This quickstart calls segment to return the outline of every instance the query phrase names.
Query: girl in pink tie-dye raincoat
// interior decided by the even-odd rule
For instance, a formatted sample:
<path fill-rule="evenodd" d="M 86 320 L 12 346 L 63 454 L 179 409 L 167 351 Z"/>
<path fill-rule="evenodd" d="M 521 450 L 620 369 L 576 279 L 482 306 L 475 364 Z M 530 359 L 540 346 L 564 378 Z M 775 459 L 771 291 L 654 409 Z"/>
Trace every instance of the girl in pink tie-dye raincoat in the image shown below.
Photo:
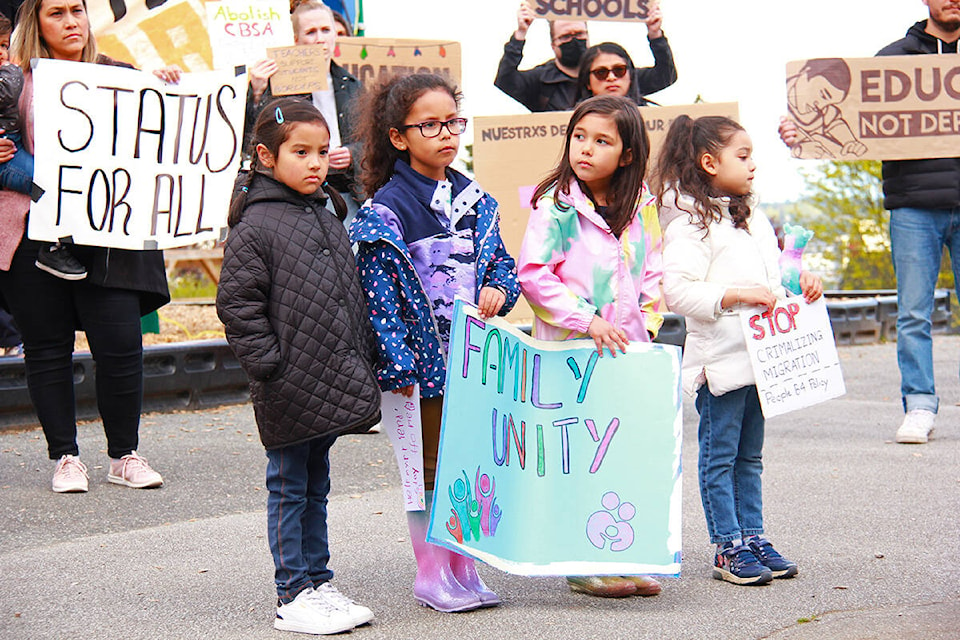
<path fill-rule="evenodd" d="M 535 313 L 534 337 L 547 340 L 562 340 L 592 337 L 601 356 L 605 347 L 613 357 L 631 341 L 649 342 L 656 337 L 664 319 L 658 311 L 662 271 L 661 236 L 655 200 L 643 183 L 649 152 L 649 140 L 635 103 L 621 97 L 599 96 L 581 102 L 568 123 L 565 147 L 559 165 L 536 189 L 531 202 L 533 206 L 520 253 L 518 273 L 522 291 Z M 567 577 L 572 589 L 598 596 L 656 595 L 662 588 L 654 579 L 643 576 Z"/>

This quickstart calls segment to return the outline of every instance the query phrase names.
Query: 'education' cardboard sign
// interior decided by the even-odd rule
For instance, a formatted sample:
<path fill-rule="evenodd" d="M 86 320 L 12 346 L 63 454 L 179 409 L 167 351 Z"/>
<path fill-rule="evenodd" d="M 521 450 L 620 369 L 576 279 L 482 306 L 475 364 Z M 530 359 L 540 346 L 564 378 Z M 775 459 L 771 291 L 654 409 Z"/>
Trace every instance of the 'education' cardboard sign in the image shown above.
<path fill-rule="evenodd" d="M 459 85 L 461 76 L 461 47 L 459 42 L 452 41 L 385 38 L 356 37 L 339 39 L 334 52 L 334 60 L 364 84 L 397 73 L 433 73 L 449 78 Z"/>
<path fill-rule="evenodd" d="M 788 63 L 786 80 L 788 113 L 797 124 L 799 139 L 792 149 L 793 155 L 799 158 L 843 160 L 869 159 L 874 160 L 918 159 L 960 156 L 960 59 L 956 54 L 944 55 L 919 55 L 845 59 L 841 58 L 813 59 Z"/>

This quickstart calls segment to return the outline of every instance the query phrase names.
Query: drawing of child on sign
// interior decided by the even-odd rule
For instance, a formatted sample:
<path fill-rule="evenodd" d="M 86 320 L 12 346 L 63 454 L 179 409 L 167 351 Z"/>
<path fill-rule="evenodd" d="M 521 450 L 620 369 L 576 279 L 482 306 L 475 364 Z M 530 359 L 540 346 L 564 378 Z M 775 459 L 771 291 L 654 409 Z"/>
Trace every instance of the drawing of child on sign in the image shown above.
<path fill-rule="evenodd" d="M 847 98 L 851 85 L 851 75 L 848 65 L 843 59 L 826 59 L 807 60 L 798 73 L 787 78 L 788 110 L 798 127 L 798 141 L 792 148 L 793 156 L 798 157 L 822 159 L 826 158 L 861 157 L 868 148 L 858 139 L 845 119 L 839 105 Z"/>

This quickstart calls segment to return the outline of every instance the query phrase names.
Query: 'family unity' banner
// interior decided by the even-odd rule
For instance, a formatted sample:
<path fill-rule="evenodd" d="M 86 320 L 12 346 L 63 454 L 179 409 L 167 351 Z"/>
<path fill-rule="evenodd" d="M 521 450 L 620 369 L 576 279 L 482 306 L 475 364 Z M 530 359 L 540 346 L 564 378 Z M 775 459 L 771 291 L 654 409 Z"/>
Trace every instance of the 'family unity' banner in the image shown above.
<path fill-rule="evenodd" d="M 679 574 L 681 547 L 681 447 L 680 350 L 675 346 L 633 342 L 626 354 L 598 356 L 593 341 L 547 342 L 532 339 L 501 319 L 481 320 L 473 307 L 457 300 L 450 344 L 440 448 L 429 540 L 473 556 L 504 571 L 524 575 L 580 575 Z"/>
<path fill-rule="evenodd" d="M 117 67 L 45 59 L 36 61 L 34 70 L 36 114 L 35 119 L 35 190 L 29 218 L 28 234 L 30 239 L 129 249 L 163 249 L 219 239 L 225 230 L 227 212 L 240 161 L 246 94 L 246 75 L 223 71 L 184 74 L 178 85 L 167 85 L 150 73 Z"/>

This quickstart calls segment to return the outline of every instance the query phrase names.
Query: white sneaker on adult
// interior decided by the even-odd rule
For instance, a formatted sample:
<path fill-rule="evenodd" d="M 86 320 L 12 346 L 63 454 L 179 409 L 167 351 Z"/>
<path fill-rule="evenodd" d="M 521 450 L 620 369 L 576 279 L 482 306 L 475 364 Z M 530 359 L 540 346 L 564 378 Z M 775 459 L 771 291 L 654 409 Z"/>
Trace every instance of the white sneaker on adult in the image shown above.
<path fill-rule="evenodd" d="M 924 444 L 928 442 L 929 436 L 933 430 L 936 414 L 928 410 L 920 409 L 915 409 L 907 412 L 901 425 L 898 429 L 896 435 L 896 442 L 908 444 Z"/>
<path fill-rule="evenodd" d="M 326 635 L 340 633 L 351 629 L 355 626 L 347 613 L 331 605 L 323 598 L 317 596 L 312 588 L 307 588 L 300 592 L 294 600 L 286 604 L 278 603 L 274 625 L 274 629 L 317 635 Z"/>
<path fill-rule="evenodd" d="M 57 493 L 76 492 L 88 492 L 88 476 L 86 467 L 79 458 L 73 455 L 68 454 L 62 456 L 57 463 L 52 481 L 52 490 Z"/>
<path fill-rule="evenodd" d="M 340 592 L 329 582 L 324 583 L 314 591 L 314 597 L 321 598 L 331 605 L 339 610 L 347 613 L 350 617 L 354 625 L 357 626 L 370 622 L 374 616 L 373 612 L 367 607 L 357 604 L 351 599 Z"/>
<path fill-rule="evenodd" d="M 119 459 L 111 459 L 110 466 L 107 478 L 109 482 L 133 488 L 150 488 L 159 487 L 164 483 L 160 474 L 152 469 L 144 458 L 139 455 L 135 450 Z"/>

